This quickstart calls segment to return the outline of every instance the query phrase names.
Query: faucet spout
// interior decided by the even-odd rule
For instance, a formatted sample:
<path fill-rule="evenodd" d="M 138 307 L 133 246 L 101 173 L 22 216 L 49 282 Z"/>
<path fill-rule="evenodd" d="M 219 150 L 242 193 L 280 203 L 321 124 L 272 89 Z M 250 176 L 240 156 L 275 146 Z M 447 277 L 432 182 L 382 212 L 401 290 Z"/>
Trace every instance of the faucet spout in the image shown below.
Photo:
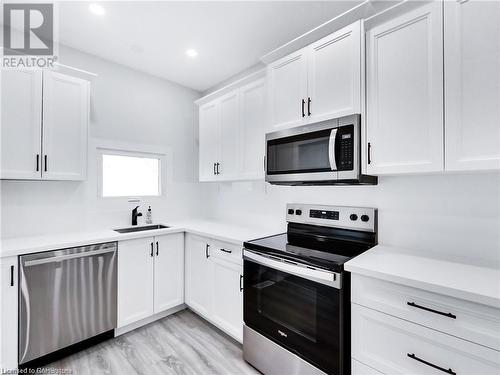
<path fill-rule="evenodd" d="M 138 211 L 139 206 L 136 206 L 132 211 L 132 224 L 133 226 L 137 225 L 137 217 L 142 216 L 142 213 Z"/>

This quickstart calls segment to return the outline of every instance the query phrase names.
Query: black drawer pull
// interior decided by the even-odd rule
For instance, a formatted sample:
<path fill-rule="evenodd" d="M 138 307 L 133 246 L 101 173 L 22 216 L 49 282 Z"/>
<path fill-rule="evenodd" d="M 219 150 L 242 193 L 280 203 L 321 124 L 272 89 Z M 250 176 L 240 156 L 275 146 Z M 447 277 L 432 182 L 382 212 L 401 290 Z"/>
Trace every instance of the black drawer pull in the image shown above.
<path fill-rule="evenodd" d="M 407 305 L 420 309 L 427 311 L 444 316 L 454 319 L 458 318 L 456 317 L 457 316 L 451 313 L 447 313 L 432 309 L 427 307 L 421 306 L 413 302 L 407 302 Z"/>
<path fill-rule="evenodd" d="M 429 362 L 417 357 L 414 353 L 407 353 L 407 356 L 412 359 L 427 365 L 431 367 L 451 375 L 456 375 L 456 371 L 455 373 L 451 368 L 446 369 L 442 367 L 435 365 Z"/>
<path fill-rule="evenodd" d="M 159 243 L 160 242 L 156 241 L 156 256 L 160 255 L 159 254 Z"/>
<path fill-rule="evenodd" d="M 302 99 L 302 117 L 305 117 L 305 107 L 304 109 L 305 105 L 305 99 Z"/>
<path fill-rule="evenodd" d="M 44 171 L 47 172 L 48 168 L 47 155 L 44 155 Z"/>
<path fill-rule="evenodd" d="M 153 257 L 154 255 L 154 244 L 155 243 L 151 242 L 151 251 L 150 256 Z"/>
<path fill-rule="evenodd" d="M 11 279 L 10 286 L 14 286 L 14 266 L 12 265 L 10 269 L 10 273 Z"/>
<path fill-rule="evenodd" d="M 311 106 L 311 99 L 312 98 L 308 97 L 308 116 L 311 116 L 311 108 L 310 110 Z"/>
<path fill-rule="evenodd" d="M 207 259 L 210 257 L 209 250 L 210 245 L 208 244 L 206 244 L 205 254 Z"/>
<path fill-rule="evenodd" d="M 243 290 L 243 275 L 240 275 L 240 292 L 244 291 Z"/>
<path fill-rule="evenodd" d="M 220 248 L 221 251 L 226 253 L 230 253 L 228 254 L 232 253 L 232 250 L 227 250 L 223 248 Z"/>
<path fill-rule="evenodd" d="M 40 156 L 38 153 L 36 156 L 36 170 L 38 173 L 39 169 Z"/>

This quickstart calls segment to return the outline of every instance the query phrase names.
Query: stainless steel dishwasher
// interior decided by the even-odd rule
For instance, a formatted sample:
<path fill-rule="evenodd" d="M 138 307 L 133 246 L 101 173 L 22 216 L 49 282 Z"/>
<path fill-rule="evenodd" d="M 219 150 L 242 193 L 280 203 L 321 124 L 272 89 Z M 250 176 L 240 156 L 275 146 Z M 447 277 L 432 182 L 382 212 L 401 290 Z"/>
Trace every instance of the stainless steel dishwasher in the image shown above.
<path fill-rule="evenodd" d="M 19 309 L 19 365 L 23 364 L 58 350 L 116 328 L 117 314 L 116 306 L 117 290 L 117 243 L 113 242 L 20 256 Z"/>

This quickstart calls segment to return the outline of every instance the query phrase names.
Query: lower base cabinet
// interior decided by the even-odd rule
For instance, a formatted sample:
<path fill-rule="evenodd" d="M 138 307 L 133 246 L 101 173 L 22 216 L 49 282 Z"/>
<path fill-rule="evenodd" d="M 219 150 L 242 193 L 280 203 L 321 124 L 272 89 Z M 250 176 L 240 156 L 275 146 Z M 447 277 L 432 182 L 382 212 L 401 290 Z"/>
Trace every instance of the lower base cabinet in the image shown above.
<path fill-rule="evenodd" d="M 186 261 L 185 266 L 186 304 L 202 316 L 235 339 L 242 343 L 243 333 L 243 282 L 242 251 L 241 247 L 193 235 L 187 235 L 185 243 Z"/>
<path fill-rule="evenodd" d="M 122 327 L 184 303 L 184 233 L 177 233 L 159 236 L 120 241 L 118 247 L 118 328 Z"/>

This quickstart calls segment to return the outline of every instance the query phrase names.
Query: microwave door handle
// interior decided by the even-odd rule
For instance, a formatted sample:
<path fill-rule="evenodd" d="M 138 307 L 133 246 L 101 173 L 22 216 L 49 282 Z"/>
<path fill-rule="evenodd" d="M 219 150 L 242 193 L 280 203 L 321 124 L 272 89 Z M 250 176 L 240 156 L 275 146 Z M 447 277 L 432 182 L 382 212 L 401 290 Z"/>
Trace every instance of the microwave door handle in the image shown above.
<path fill-rule="evenodd" d="M 337 165 L 335 155 L 335 145 L 338 128 L 335 128 L 331 130 L 329 141 L 329 158 L 330 166 L 332 170 L 337 170 Z"/>

